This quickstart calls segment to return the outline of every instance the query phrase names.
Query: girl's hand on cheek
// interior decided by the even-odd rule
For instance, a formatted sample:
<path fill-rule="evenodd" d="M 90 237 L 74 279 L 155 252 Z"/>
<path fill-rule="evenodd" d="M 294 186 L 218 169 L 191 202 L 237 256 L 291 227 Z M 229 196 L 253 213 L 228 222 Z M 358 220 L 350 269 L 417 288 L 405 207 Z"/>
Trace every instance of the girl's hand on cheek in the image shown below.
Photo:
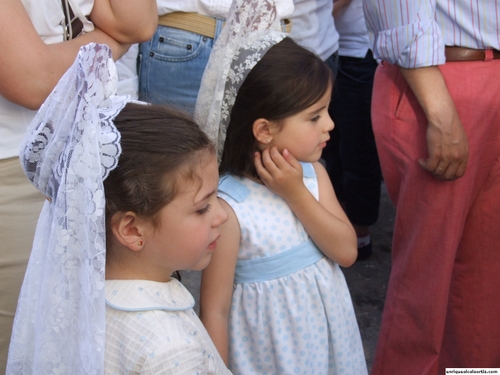
<path fill-rule="evenodd" d="M 307 189 L 303 183 L 303 173 L 301 164 L 285 148 L 281 154 L 276 147 L 265 148 L 261 153 L 255 152 L 254 161 L 257 173 L 264 184 L 273 192 L 286 200 L 303 192 L 307 192 Z"/>

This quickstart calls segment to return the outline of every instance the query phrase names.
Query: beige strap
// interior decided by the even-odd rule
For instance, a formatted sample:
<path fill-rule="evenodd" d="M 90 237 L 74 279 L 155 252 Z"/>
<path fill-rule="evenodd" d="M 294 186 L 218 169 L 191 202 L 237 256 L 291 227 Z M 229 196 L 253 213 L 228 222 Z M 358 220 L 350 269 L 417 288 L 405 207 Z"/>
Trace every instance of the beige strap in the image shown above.
<path fill-rule="evenodd" d="M 210 38 L 214 38 L 216 26 L 216 19 L 195 13 L 179 12 L 174 12 L 172 13 L 168 13 L 159 17 L 158 25 L 161 25 L 188 31 L 205 36 Z"/>
<path fill-rule="evenodd" d="M 175 28 L 191 32 L 208 37 L 213 39 L 215 37 L 216 25 L 216 19 L 208 16 L 201 15 L 197 13 L 179 12 L 175 12 L 171 13 L 168 13 L 159 17 L 158 24 L 164 26 Z M 291 32 L 291 21 L 288 19 L 283 20 L 287 34 Z"/>
<path fill-rule="evenodd" d="M 292 24 L 291 20 L 289 19 L 283 19 L 282 22 L 284 23 L 285 27 L 285 31 L 286 33 L 290 33 L 291 32 Z"/>

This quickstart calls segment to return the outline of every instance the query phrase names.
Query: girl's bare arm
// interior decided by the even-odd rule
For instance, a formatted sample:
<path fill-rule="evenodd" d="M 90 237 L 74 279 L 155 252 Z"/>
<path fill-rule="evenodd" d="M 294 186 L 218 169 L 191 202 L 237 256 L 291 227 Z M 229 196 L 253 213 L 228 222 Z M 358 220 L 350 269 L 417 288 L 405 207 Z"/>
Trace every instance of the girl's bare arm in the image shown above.
<path fill-rule="evenodd" d="M 225 201 L 221 200 L 221 204 L 226 210 L 229 216 L 228 221 L 221 226 L 221 236 L 217 244 L 217 247 L 208 266 L 203 270 L 202 277 L 200 299 L 200 318 L 206 328 L 225 363 L 228 364 L 228 316 L 231 303 L 235 270 L 240 240 L 240 229 L 238 221 L 232 209 Z"/>

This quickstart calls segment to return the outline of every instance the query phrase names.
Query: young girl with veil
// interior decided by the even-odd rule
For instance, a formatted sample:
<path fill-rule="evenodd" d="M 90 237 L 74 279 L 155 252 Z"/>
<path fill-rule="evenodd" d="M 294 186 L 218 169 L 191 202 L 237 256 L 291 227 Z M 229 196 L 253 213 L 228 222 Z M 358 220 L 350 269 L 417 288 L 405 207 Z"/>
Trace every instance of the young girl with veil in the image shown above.
<path fill-rule="evenodd" d="M 218 374 L 230 374 L 193 309 L 194 299 L 181 283 L 170 277 L 174 271 L 182 269 L 201 269 L 208 264 L 220 236 L 219 226 L 228 219 L 217 198 L 218 173 L 214 146 L 202 130 L 189 118 L 163 107 L 131 102 L 128 97 L 116 95 L 116 74 L 109 47 L 91 44 L 82 48 L 75 63 L 61 79 L 30 125 L 21 148 L 21 160 L 29 180 L 48 197 L 39 219 L 34 243 L 16 314 L 6 374 Z"/>
<path fill-rule="evenodd" d="M 220 353 L 234 374 L 342 374 L 361 375 L 367 373 L 363 348 L 349 291 L 339 265 L 347 267 L 353 264 L 357 257 L 356 235 L 337 199 L 327 174 L 319 160 L 334 125 L 327 112 L 333 84 L 329 68 L 314 54 L 300 47 L 279 30 L 271 16 L 273 3 L 267 0 L 236 0 L 233 5 L 226 32 L 217 43 L 206 71 L 198 99 L 196 115 L 199 120 L 208 119 L 205 129 L 219 145 L 221 180 L 219 186 L 219 195 L 229 215 L 228 221 L 220 227 L 222 235 L 217 251 L 202 276 L 200 316 Z"/>

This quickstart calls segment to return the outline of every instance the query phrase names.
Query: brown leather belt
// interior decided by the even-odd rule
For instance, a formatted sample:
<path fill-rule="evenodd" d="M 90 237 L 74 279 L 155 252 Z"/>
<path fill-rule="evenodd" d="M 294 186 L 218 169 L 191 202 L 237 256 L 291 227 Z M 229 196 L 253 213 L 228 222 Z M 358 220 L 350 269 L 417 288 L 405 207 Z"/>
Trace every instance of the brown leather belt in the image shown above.
<path fill-rule="evenodd" d="M 158 24 L 191 32 L 205 36 L 213 39 L 215 37 L 216 27 L 216 19 L 211 17 L 195 13 L 183 12 L 174 12 L 159 16 Z M 291 21 L 287 19 L 283 20 L 286 28 L 286 32 L 290 33 L 291 27 Z"/>
<path fill-rule="evenodd" d="M 493 49 L 472 49 L 463 47 L 451 46 L 446 46 L 445 49 L 446 62 L 469 61 L 488 61 L 496 59 L 500 59 L 500 51 Z"/>

